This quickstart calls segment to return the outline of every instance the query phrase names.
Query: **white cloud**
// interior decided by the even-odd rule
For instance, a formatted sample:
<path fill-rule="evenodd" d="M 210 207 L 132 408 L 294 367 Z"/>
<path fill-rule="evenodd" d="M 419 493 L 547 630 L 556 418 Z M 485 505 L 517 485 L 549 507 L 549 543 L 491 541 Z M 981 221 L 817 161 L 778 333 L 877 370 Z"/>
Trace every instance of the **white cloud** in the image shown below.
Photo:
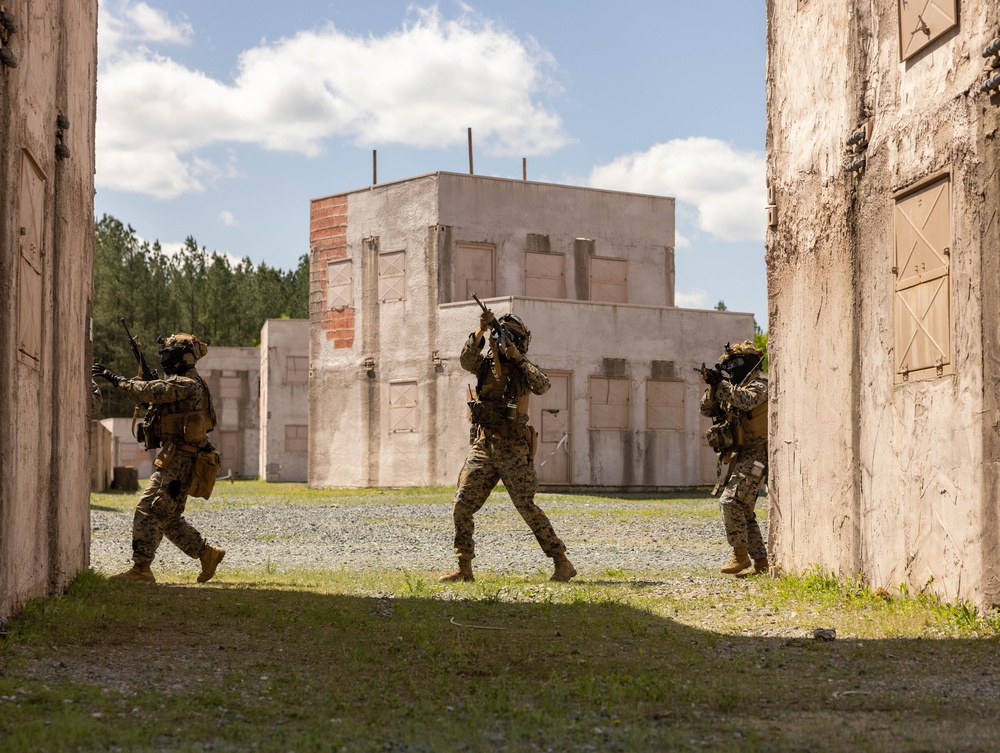
<path fill-rule="evenodd" d="M 705 290 L 697 289 L 684 292 L 679 291 L 675 292 L 675 306 L 680 308 L 703 309 L 707 309 L 707 294 Z"/>
<path fill-rule="evenodd" d="M 739 151 L 723 141 L 702 137 L 692 137 L 658 144 L 643 152 L 624 155 L 605 165 L 594 167 L 587 182 L 594 187 L 673 196 L 679 203 L 692 205 L 697 211 L 697 225 L 700 230 L 727 241 L 763 241 L 765 234 L 766 216 L 765 161 L 762 153 Z"/>
<path fill-rule="evenodd" d="M 349 35 L 330 25 L 246 50 L 239 56 L 233 81 L 220 81 L 149 49 L 146 42 L 176 43 L 190 38 L 190 27 L 174 24 L 175 33 L 155 41 L 143 20 L 160 13 L 142 4 L 125 4 L 100 33 L 112 35 L 112 43 L 102 50 L 98 80 L 97 185 L 167 198 L 202 189 L 226 172 L 222 166 L 197 162 L 200 151 L 222 143 L 242 143 L 311 156 L 322 154 L 325 140 L 338 136 L 364 147 L 385 143 L 438 148 L 462 143 L 470 126 L 487 153 L 526 156 L 548 153 L 568 143 L 560 118 L 539 100 L 556 89 L 547 72 L 555 63 L 547 52 L 468 12 L 454 20 L 444 20 L 435 8 L 414 11 L 413 21 L 382 37 Z M 134 170 L 137 163 L 156 169 Z"/>
<path fill-rule="evenodd" d="M 240 224 L 232 212 L 225 210 L 220 213 L 220 218 L 225 226 L 237 226 Z"/>
<path fill-rule="evenodd" d="M 126 47 L 143 45 L 147 43 L 157 43 L 181 45 L 189 45 L 193 37 L 193 28 L 185 21 L 173 21 L 164 13 L 142 2 L 132 3 L 127 0 L 122 0 L 116 3 L 101 4 L 99 8 L 99 50 L 102 58 L 112 57 Z"/>

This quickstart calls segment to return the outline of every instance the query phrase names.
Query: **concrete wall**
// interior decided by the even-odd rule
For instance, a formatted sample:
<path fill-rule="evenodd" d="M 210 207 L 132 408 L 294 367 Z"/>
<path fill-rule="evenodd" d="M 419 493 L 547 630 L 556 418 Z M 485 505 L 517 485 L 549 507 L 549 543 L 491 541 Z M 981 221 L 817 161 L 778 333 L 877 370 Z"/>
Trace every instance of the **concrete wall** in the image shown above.
<path fill-rule="evenodd" d="M 197 370 L 209 385 L 218 422 L 209 438 L 217 446 L 222 457 L 220 475 L 231 474 L 236 477 L 253 478 L 258 474 L 260 446 L 260 425 L 259 410 L 261 357 L 260 349 L 251 347 L 209 347 L 208 354 L 197 363 Z"/>
<path fill-rule="evenodd" d="M 0 278 L 7 282 L 0 310 L 0 477 L 0 618 L 12 614 L 28 599 L 62 589 L 89 561 L 89 370 L 92 348 L 89 338 L 93 252 L 93 199 L 97 2 L 93 0 L 3 0 L 4 9 L 14 15 L 20 27 L 5 43 L 19 59 L 16 69 L 0 65 L 0 209 Z M 58 115 L 70 121 L 61 136 L 70 156 L 56 159 Z"/>
<path fill-rule="evenodd" d="M 309 390 L 308 386 L 309 320 L 292 320 L 268 319 L 262 328 L 260 354 L 261 358 L 260 375 L 261 388 L 259 477 L 268 481 L 285 481 L 306 482 L 308 478 L 308 448 Z"/>
<path fill-rule="evenodd" d="M 452 241 L 495 244 L 498 252 L 497 295 L 525 295 L 525 252 L 529 234 L 541 237 L 545 251 L 565 255 L 566 299 L 589 300 L 587 259 L 594 256 L 628 260 L 628 303 L 671 307 L 674 302 L 674 202 L 672 198 L 458 174 L 439 173 L 439 224 L 447 228 Z M 465 291 L 450 291 L 445 282 L 447 275 L 442 273 L 440 302 L 466 300 Z M 438 261 L 443 271 L 451 264 L 455 246 L 448 246 Z M 386 214 L 379 206 L 379 217 Z"/>
<path fill-rule="evenodd" d="M 540 481 L 555 486 L 642 488 L 701 485 L 714 483 L 715 462 L 704 446 L 697 405 L 701 390 L 693 366 L 716 361 L 725 343 L 753 336 L 753 315 L 727 312 L 678 310 L 666 304 L 673 301 L 673 203 L 670 199 L 452 174 L 434 174 L 313 202 L 309 483 L 314 486 L 365 486 L 453 484 L 468 450 L 467 392 L 475 377 L 459 368 L 458 355 L 467 336 L 477 325 L 480 310 L 473 300 L 454 301 L 452 259 L 458 242 L 496 245 L 498 288 L 523 290 L 525 249 L 544 235 L 551 251 L 566 253 L 566 300 L 527 298 L 509 292 L 488 302 L 497 315 L 511 311 L 524 317 L 534 333 L 529 356 L 542 367 L 566 380 L 567 405 L 553 409 L 546 401 L 555 395 L 533 398 L 532 424 L 541 428 L 544 409 L 561 411 L 557 421 L 547 423 L 568 436 L 539 445 Z M 630 395 L 628 429 L 590 429 L 590 377 L 627 378 Z M 628 304 L 587 303 L 586 262 L 591 249 L 597 255 L 628 260 Z M 677 431 L 649 431 L 646 425 L 646 386 L 648 378 L 682 381 L 684 423 Z M 379 300 L 378 253 L 405 250 L 405 296 L 400 300 Z M 327 265 L 351 259 L 350 305 L 330 309 Z M 414 425 L 398 424 L 397 397 L 406 384 L 414 403 Z"/>
<path fill-rule="evenodd" d="M 90 457 L 91 464 L 90 471 L 90 492 L 104 492 L 110 485 L 113 479 L 112 440 L 112 431 L 100 421 L 95 420 L 91 422 Z"/>
<path fill-rule="evenodd" d="M 961 2 L 960 25 L 901 63 L 897 3 L 768 1 L 768 179 L 775 192 L 777 223 L 767 238 L 771 364 L 770 545 L 773 559 L 784 570 L 801 570 L 813 565 L 845 575 L 862 574 L 875 586 L 927 586 L 947 599 L 966 598 L 985 604 L 999 602 L 996 460 L 1000 419 L 995 388 L 998 374 L 997 340 L 998 174 L 996 138 L 1000 121 L 999 98 L 978 92 L 985 75 L 981 52 L 1000 32 L 1000 5 L 982 0 Z M 897 293 L 896 242 L 897 200 L 923 179 L 951 175 L 949 278 L 945 287 L 950 364 L 923 379 L 897 375 L 898 329 L 907 315 Z M 866 149 L 848 149 L 848 137 L 870 118 L 872 129 Z M 861 155 L 867 164 L 861 173 L 844 170 Z"/>

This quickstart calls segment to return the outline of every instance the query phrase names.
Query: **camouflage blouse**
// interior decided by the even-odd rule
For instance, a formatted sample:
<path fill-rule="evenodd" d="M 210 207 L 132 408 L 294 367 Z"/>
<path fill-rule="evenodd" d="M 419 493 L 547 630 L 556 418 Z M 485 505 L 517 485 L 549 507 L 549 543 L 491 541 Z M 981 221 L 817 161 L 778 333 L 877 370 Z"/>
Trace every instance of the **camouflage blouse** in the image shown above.
<path fill-rule="evenodd" d="M 501 395 L 493 395 L 494 387 L 498 386 L 492 372 L 492 358 L 482 355 L 483 342 L 475 341 L 475 333 L 471 333 L 463 348 L 459 359 L 462 368 L 480 377 L 483 387 L 481 397 L 487 399 L 499 399 Z M 529 391 L 537 395 L 544 394 L 551 386 L 550 380 L 539 368 L 525 358 L 516 368 L 512 363 L 501 362 L 501 370 L 513 369 L 510 378 L 513 383 L 508 391 L 509 396 L 514 399 L 521 397 Z M 481 371 L 485 369 L 488 373 L 481 377 Z"/>

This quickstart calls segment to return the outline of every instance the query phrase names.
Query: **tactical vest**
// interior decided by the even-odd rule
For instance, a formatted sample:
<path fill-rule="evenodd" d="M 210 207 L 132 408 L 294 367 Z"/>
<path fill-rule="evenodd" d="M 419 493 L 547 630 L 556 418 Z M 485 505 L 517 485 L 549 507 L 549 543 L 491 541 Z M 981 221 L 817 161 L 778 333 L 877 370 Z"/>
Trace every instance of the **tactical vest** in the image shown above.
<path fill-rule="evenodd" d="M 217 421 L 208 386 L 195 370 L 191 369 L 181 377 L 196 379 L 202 389 L 177 402 L 160 404 L 158 412 L 159 434 L 163 441 L 198 446 L 206 441 L 208 433 L 215 428 Z"/>
<path fill-rule="evenodd" d="M 746 445 L 766 443 L 768 436 L 768 404 L 766 401 L 760 405 L 740 415 L 737 425 L 736 445 Z"/>

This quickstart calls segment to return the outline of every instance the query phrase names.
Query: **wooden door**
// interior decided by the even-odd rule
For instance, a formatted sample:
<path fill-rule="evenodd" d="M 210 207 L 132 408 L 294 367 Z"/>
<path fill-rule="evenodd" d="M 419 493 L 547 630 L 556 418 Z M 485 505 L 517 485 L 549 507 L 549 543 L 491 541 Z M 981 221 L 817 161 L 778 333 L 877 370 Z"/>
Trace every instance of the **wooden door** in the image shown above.
<path fill-rule="evenodd" d="M 565 485 L 570 482 L 571 458 L 571 389 L 572 375 L 568 372 L 547 372 L 552 387 L 544 395 L 532 397 L 532 423 L 539 432 L 535 461 L 540 484 Z"/>

